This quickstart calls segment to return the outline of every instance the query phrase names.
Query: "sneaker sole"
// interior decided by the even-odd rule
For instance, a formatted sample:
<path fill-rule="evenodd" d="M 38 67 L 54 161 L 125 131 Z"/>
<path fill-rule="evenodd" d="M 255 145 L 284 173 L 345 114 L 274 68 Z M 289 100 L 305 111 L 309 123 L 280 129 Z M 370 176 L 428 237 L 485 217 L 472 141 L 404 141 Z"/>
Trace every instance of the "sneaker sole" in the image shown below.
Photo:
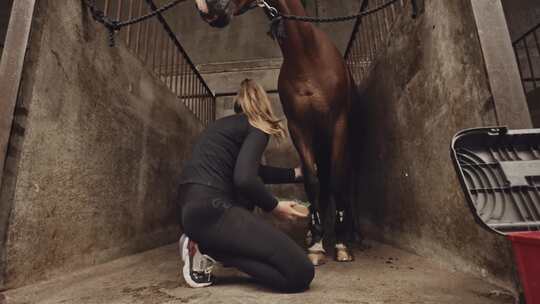
<path fill-rule="evenodd" d="M 198 283 L 194 281 L 191 277 L 190 273 L 191 265 L 191 259 L 189 255 L 188 244 L 189 244 L 189 240 L 185 240 L 184 236 L 181 237 L 180 243 L 182 258 L 182 259 L 184 263 L 182 271 L 185 282 L 191 287 L 194 288 L 199 288 L 206 287 L 212 285 L 212 283 L 211 282 L 207 283 Z"/>

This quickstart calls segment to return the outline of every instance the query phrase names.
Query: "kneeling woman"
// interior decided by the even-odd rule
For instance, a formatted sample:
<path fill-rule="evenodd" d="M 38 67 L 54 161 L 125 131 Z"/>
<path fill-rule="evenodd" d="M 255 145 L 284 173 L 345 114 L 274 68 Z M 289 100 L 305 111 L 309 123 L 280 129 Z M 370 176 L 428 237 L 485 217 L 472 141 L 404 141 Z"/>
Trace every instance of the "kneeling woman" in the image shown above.
<path fill-rule="evenodd" d="M 271 110 L 269 99 L 262 87 L 252 80 L 247 79 L 242 82 L 237 98 L 237 104 L 241 107 L 242 113 L 219 119 L 207 128 L 202 134 L 195 145 L 191 159 L 186 164 L 182 174 L 180 191 L 181 215 L 180 221 L 185 233 L 180 240 L 181 251 L 184 262 L 183 275 L 187 283 L 193 287 L 204 287 L 212 284 L 213 278 L 211 272 L 213 264 L 216 260 L 228 266 L 234 267 L 246 273 L 262 284 L 282 292 L 300 292 L 307 289 L 314 276 L 314 268 L 302 249 L 285 234 L 251 212 L 255 205 L 282 218 L 292 219 L 306 216 L 294 209 L 295 202 L 286 201 L 279 202 L 265 188 L 263 183 L 281 183 L 294 182 L 301 178 L 300 170 L 268 167 L 260 165 L 261 158 L 271 135 L 282 140 L 285 136 L 285 130 Z"/>

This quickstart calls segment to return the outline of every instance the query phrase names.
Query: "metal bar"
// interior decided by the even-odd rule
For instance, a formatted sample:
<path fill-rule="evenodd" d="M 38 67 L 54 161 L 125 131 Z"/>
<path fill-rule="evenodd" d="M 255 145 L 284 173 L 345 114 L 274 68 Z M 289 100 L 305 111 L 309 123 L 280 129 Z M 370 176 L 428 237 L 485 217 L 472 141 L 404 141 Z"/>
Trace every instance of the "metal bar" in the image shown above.
<path fill-rule="evenodd" d="M 199 106 L 197 95 L 197 90 L 198 82 L 196 76 L 195 78 L 195 74 L 192 74 L 193 79 L 192 83 L 193 87 L 192 88 L 192 92 L 194 96 L 193 101 L 194 104 L 193 105 L 195 114 L 198 115 L 199 113 L 198 105 Z"/>
<path fill-rule="evenodd" d="M 536 47 L 537 54 L 538 58 L 537 60 L 540 60 L 540 45 L 538 37 L 536 32 L 534 30 L 533 35 Z M 534 79 L 534 84 L 536 84 L 536 78 L 534 78 L 535 80 Z"/>
<path fill-rule="evenodd" d="M 191 73 L 194 71 L 190 68 L 190 72 L 191 84 L 190 92 L 193 96 L 193 98 L 191 100 L 191 109 L 196 116 L 197 114 L 197 98 L 195 97 L 197 94 L 197 90 L 195 89 L 197 86 L 197 79 L 195 78 L 195 74 Z"/>
<path fill-rule="evenodd" d="M 169 73 L 169 86 L 171 87 L 171 91 L 175 92 L 174 91 L 174 83 L 173 79 L 174 73 L 174 56 L 176 49 L 172 41 L 170 41 L 169 52 L 169 69 L 168 67 Z"/>
<path fill-rule="evenodd" d="M 396 12 L 397 8 L 396 9 L 397 5 L 397 2 L 394 3 L 390 6 L 391 10 L 390 10 L 392 18 L 392 20 L 394 20 L 397 14 Z"/>
<path fill-rule="evenodd" d="M 365 37 L 365 27 L 366 26 L 362 25 L 362 28 L 358 34 L 358 43 L 357 50 L 358 56 L 357 63 L 358 61 L 358 66 L 354 68 L 354 73 L 356 76 L 356 82 L 359 83 L 360 81 L 360 76 L 364 69 L 362 62 L 364 62 L 364 57 L 366 56 L 367 50 L 367 45 L 366 45 L 364 37 Z M 361 43 L 361 41 L 364 41 L 364 43 Z"/>
<path fill-rule="evenodd" d="M 383 32 L 381 20 L 381 11 L 374 13 L 374 19 L 376 20 L 376 24 L 377 42 L 377 46 L 376 44 L 377 52 L 380 48 L 381 43 L 382 45 L 383 37 L 384 33 Z"/>
<path fill-rule="evenodd" d="M 201 114 L 204 119 L 206 117 L 205 113 L 206 109 L 206 102 L 205 104 L 206 94 L 204 88 L 204 87 L 201 83 L 200 88 L 200 90 L 203 95 L 203 97 L 201 97 Z"/>
<path fill-rule="evenodd" d="M 533 32 L 533 36 L 535 41 L 536 46 L 538 55 L 540 56 L 540 45 L 537 33 L 535 32 L 537 31 Z"/>
<path fill-rule="evenodd" d="M 390 30 L 390 24 L 391 24 L 389 16 L 389 10 L 387 9 L 383 9 L 385 10 L 382 10 L 384 24 L 385 26 L 385 34 L 389 32 Z"/>
<path fill-rule="evenodd" d="M 358 31 L 361 23 L 362 18 L 360 17 L 356 19 L 355 24 L 348 43 L 345 53 L 345 58 L 347 57 L 351 47 L 356 40 Z M 364 11 L 367 7 L 369 3 L 369 0 L 362 0 L 362 2 L 359 11 L 360 12 Z"/>
<path fill-rule="evenodd" d="M 215 120 L 216 118 L 216 99 L 215 97 L 211 98 L 213 99 L 212 102 L 213 106 L 212 104 L 212 112 L 213 110 L 212 116 L 212 120 Z"/>
<path fill-rule="evenodd" d="M 156 16 L 158 20 L 163 26 L 165 30 L 169 35 L 181 52 L 188 63 L 193 69 L 197 77 L 209 91 L 211 91 L 197 69 L 176 37 L 173 30 L 170 27 L 161 13 L 158 13 Z M 154 3 L 153 0 L 146 0 L 146 1 L 150 6 L 152 10 L 158 9 Z"/>
<path fill-rule="evenodd" d="M 154 72 L 184 103 L 197 117 L 205 126 L 209 120 L 209 112 L 206 100 L 210 98 L 215 101 L 215 97 L 189 57 L 161 13 L 155 16 L 165 32 L 157 35 L 157 24 L 156 22 L 155 33 L 147 36 L 146 41 L 155 36 L 153 45 L 152 64 L 152 68 Z M 145 0 L 151 10 L 155 10 L 156 6 L 152 0 Z M 215 111 L 212 107 L 213 114 Z"/>
<path fill-rule="evenodd" d="M 517 64 L 520 77 L 522 80 L 522 84 L 524 91 L 526 90 L 524 80 L 524 78 L 521 65 L 521 61 L 518 54 L 517 46 L 514 46 L 514 52 L 516 59 Z"/>
<path fill-rule="evenodd" d="M 179 52 L 177 51 L 175 52 L 174 53 L 174 92 L 177 97 L 178 95 L 178 80 L 179 66 L 178 68 L 179 60 Z"/>
<path fill-rule="evenodd" d="M 379 36 L 378 26 L 377 17 L 378 13 L 375 13 L 371 15 L 372 27 L 371 31 L 373 35 L 373 40 L 374 53 L 374 57 L 376 53 L 379 47 L 378 48 Z"/>
<path fill-rule="evenodd" d="M 190 66 L 186 64 L 186 70 L 187 84 L 186 91 L 187 95 L 192 95 L 192 75 L 190 72 Z M 192 111 L 193 111 L 192 104 L 192 98 L 187 98 L 188 108 Z M 187 63 L 187 60 L 186 61 Z"/>
<path fill-rule="evenodd" d="M 26 52 L 28 46 L 30 33 L 36 0 L 18 0 L 13 2 L 11 13 L 6 35 L 3 52 L 0 61 L 0 102 L 0 185 L 2 184 L 2 180 L 5 164 L 13 120 L 15 106 L 17 101 L 19 89 L 21 82 Z"/>
<path fill-rule="evenodd" d="M 148 62 L 148 60 L 150 53 L 150 46 L 151 48 L 150 41 L 151 37 L 155 36 L 154 32 L 155 28 L 155 23 L 151 21 L 147 21 L 146 29 L 144 39 L 144 47 L 145 45 L 144 57 L 143 57 L 145 62 Z"/>
<path fill-rule="evenodd" d="M 207 108 L 206 113 L 206 117 L 207 123 L 208 125 L 211 121 L 211 99 L 207 91 L 206 102 Z"/>
<path fill-rule="evenodd" d="M 123 0 L 117 0 L 116 3 L 116 11 L 114 15 L 116 20 L 122 20 L 123 8 Z M 119 39 L 125 41 L 125 31 L 119 31 L 118 34 Z"/>
<path fill-rule="evenodd" d="M 195 89 L 195 92 L 198 97 L 196 97 L 197 116 L 200 117 L 201 115 L 202 110 L 201 105 L 201 100 L 200 96 L 201 94 L 200 90 L 201 84 L 197 82 Z"/>
<path fill-rule="evenodd" d="M 181 98 L 182 96 L 182 100 L 184 103 L 185 105 L 185 101 L 183 97 L 186 94 L 184 94 L 186 86 L 185 71 L 186 70 L 185 66 L 186 66 L 184 58 L 182 56 L 180 64 L 180 92 L 179 94 Z"/>
<path fill-rule="evenodd" d="M 525 50 L 527 58 L 530 75 L 533 80 L 535 78 L 534 73 L 534 69 L 530 55 L 529 49 L 528 47 L 527 40 L 526 38 L 522 41 L 524 42 Z M 535 88 L 537 87 L 536 82 L 537 81 L 533 81 L 533 87 Z"/>
<path fill-rule="evenodd" d="M 200 93 L 198 92 L 199 84 L 196 80 L 194 83 L 194 103 L 195 103 L 194 106 L 196 116 L 200 117 L 200 101 L 199 97 Z"/>
<path fill-rule="evenodd" d="M 157 51 L 158 38 L 157 29 L 158 25 L 156 20 L 156 23 L 155 28 L 157 30 L 153 33 L 154 39 L 152 50 L 152 69 L 155 74 L 155 70 L 157 59 Z"/>
<path fill-rule="evenodd" d="M 225 92 L 221 93 L 216 93 L 215 96 L 217 98 L 228 97 L 232 97 L 237 95 L 237 92 Z M 278 90 L 267 90 L 266 93 L 269 94 L 277 94 L 279 93 Z"/>
<path fill-rule="evenodd" d="M 212 108 L 211 98 L 208 94 L 205 100 L 206 104 L 206 116 L 207 124 L 210 124 L 211 120 L 211 106 Z"/>
<path fill-rule="evenodd" d="M 117 0 L 118 6 L 117 4 L 116 20 L 120 20 L 122 16 L 123 0 Z"/>
<path fill-rule="evenodd" d="M 142 24 L 140 23 L 135 26 L 137 26 L 137 30 L 135 46 L 135 53 L 138 54 L 139 54 L 140 42 L 141 36 Z M 142 0 L 140 0 L 138 10 L 138 14 L 139 16 L 142 15 L 143 11 L 143 4 Z M 147 40 L 149 38 L 148 36 Z"/>
<path fill-rule="evenodd" d="M 110 0 L 105 0 L 104 9 L 104 14 L 107 15 L 109 14 L 110 4 Z"/>
<path fill-rule="evenodd" d="M 210 104 L 209 100 L 210 100 L 208 95 L 206 95 L 205 99 L 204 97 L 205 107 L 205 122 L 207 126 L 210 122 Z"/>
<path fill-rule="evenodd" d="M 369 21 L 370 21 L 369 30 L 367 31 L 370 35 L 370 43 L 369 41 L 370 49 L 370 61 L 374 61 L 373 60 L 376 56 L 377 49 L 376 40 L 377 40 L 375 30 L 374 31 L 375 26 L 375 22 L 373 16 L 370 16 Z"/>
<path fill-rule="evenodd" d="M 360 39 L 357 37 L 352 49 L 352 58 L 351 62 L 354 68 L 353 69 L 353 78 L 355 74 L 356 76 L 358 72 L 357 67 L 360 62 L 362 54 L 361 51 L 360 47 L 361 47 Z"/>
<path fill-rule="evenodd" d="M 166 85 L 170 88 L 169 85 L 169 79 L 168 81 L 169 73 L 169 65 L 168 67 L 169 61 L 169 54 L 170 40 L 165 37 L 166 41 L 164 49 L 165 53 L 164 58 L 165 56 L 164 68 L 164 78 L 163 80 Z"/>
<path fill-rule="evenodd" d="M 194 97 L 196 94 L 196 80 L 197 80 L 193 73 L 190 73 L 191 82 L 190 93 L 190 95 L 191 93 Z M 192 109 L 195 114 L 197 114 L 196 111 L 196 105 L 197 107 L 196 99 L 197 98 L 193 97 L 191 101 L 192 105 Z M 191 72 L 194 70 L 190 67 Z"/>
<path fill-rule="evenodd" d="M 133 25 L 130 25 L 127 27 L 126 42 L 129 48 L 130 47 L 131 41 L 131 37 L 132 29 Z M 133 0 L 129 1 L 129 9 L 128 18 L 131 19 L 133 18 L 134 9 Z"/>
<path fill-rule="evenodd" d="M 535 81 L 540 82 L 540 77 L 536 77 L 534 78 L 526 77 L 528 78 L 523 78 L 523 81 L 526 82 L 531 82 Z"/>
<path fill-rule="evenodd" d="M 185 58 L 183 56 L 181 62 L 180 82 L 180 93 L 179 95 L 181 96 L 182 100 L 187 107 L 186 101 L 183 98 L 186 86 L 185 72 L 186 70 Z"/>
<path fill-rule="evenodd" d="M 185 65 L 185 75 L 184 73 L 185 81 L 185 87 L 184 94 L 187 96 L 191 95 L 191 77 L 189 64 L 188 64 L 186 59 L 184 63 Z M 186 98 L 186 105 L 192 112 L 192 105 L 191 98 Z"/>
<path fill-rule="evenodd" d="M 175 56 L 178 52 L 171 40 L 171 42 L 170 67 L 169 69 L 170 73 L 169 78 L 170 76 L 170 81 L 171 91 L 175 92 L 174 91 L 174 90 L 175 82 L 174 84 L 175 68 Z"/>
<path fill-rule="evenodd" d="M 141 31 L 142 31 L 141 35 L 143 39 L 142 38 L 141 54 L 140 56 L 145 63 L 147 62 L 148 54 L 148 42 L 150 38 L 149 30 L 151 25 L 151 22 L 147 21 L 141 25 L 142 29 Z"/>
<path fill-rule="evenodd" d="M 170 67 L 170 73 L 169 78 L 170 76 L 170 81 L 171 91 L 175 92 L 174 91 L 174 90 L 175 82 L 174 84 L 175 68 L 175 56 L 178 52 L 171 40 L 171 48 Z"/>
<path fill-rule="evenodd" d="M 200 104 L 200 114 L 203 121 L 204 121 L 204 91 L 202 83 L 200 84 L 199 85 L 199 91 L 201 94 L 202 95 L 199 100 Z"/>
<path fill-rule="evenodd" d="M 160 38 L 160 42 L 158 52 L 159 56 L 158 73 L 159 78 L 163 81 L 163 79 L 161 79 L 163 75 L 163 64 L 164 50 L 167 37 L 165 33 L 163 32 L 161 32 Z"/>
<path fill-rule="evenodd" d="M 514 40 L 513 44 L 516 45 L 523 39 L 531 33 L 536 31 L 536 30 L 540 28 L 540 23 L 538 24 L 520 36 L 518 38 Z"/>

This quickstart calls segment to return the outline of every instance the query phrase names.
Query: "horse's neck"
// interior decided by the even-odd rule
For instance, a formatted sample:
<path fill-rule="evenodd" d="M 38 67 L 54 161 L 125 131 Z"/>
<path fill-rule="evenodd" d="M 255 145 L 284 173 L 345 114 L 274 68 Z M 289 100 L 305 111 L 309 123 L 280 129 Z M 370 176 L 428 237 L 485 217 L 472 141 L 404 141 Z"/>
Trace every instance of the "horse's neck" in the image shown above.
<path fill-rule="evenodd" d="M 315 37 L 313 24 L 305 22 L 293 21 L 285 21 L 285 28 L 286 36 L 279 43 L 285 60 L 292 59 L 296 59 L 300 56 L 305 55 L 308 48 L 312 49 L 317 43 L 314 43 Z M 274 3 L 281 14 L 301 16 L 306 16 L 305 9 L 299 0 L 273 0 Z"/>

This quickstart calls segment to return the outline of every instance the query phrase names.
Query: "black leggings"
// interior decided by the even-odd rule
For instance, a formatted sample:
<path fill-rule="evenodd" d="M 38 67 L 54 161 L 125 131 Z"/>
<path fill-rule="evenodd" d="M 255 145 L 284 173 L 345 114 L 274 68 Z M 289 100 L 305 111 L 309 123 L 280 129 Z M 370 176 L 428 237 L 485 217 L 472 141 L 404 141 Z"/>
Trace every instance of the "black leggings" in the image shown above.
<path fill-rule="evenodd" d="M 213 188 L 200 185 L 190 184 L 181 186 L 181 194 L 180 198 L 182 205 L 181 223 L 186 234 L 199 245 L 200 251 L 225 264 L 237 268 L 246 273 L 262 284 L 282 292 L 300 292 L 306 290 L 314 277 L 314 268 L 302 249 L 285 234 L 243 207 L 236 206 L 230 196 L 223 193 Z"/>

